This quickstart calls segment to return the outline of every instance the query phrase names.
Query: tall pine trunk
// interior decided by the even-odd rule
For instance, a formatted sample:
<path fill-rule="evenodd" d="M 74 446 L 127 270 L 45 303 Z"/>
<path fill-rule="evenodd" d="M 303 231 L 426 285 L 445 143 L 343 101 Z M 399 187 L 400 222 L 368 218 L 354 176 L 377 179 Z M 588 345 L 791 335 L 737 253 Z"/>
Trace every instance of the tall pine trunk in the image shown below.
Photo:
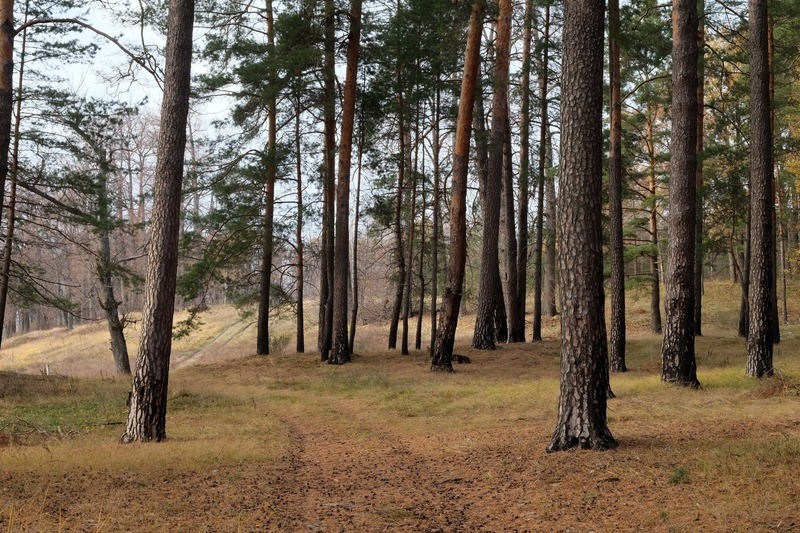
<path fill-rule="evenodd" d="M 747 376 L 761 377 L 773 374 L 773 294 L 775 290 L 774 275 L 774 188 L 772 150 L 772 133 L 770 113 L 767 0 L 749 0 L 750 122 L 751 227 L 750 234 L 751 245 Z"/>
<path fill-rule="evenodd" d="M 654 118 L 649 118 L 648 123 L 649 177 L 649 199 L 651 203 L 649 211 L 649 231 L 651 247 L 650 253 L 651 295 L 650 305 L 651 315 L 651 330 L 655 333 L 662 333 L 662 324 L 660 294 L 660 276 L 659 271 L 660 261 L 657 198 L 657 187 L 655 165 L 655 142 L 653 136 L 653 124 Z"/>
<path fill-rule="evenodd" d="M 625 357 L 626 328 L 625 313 L 625 295 L 622 205 L 622 177 L 621 128 L 620 60 L 619 37 L 620 26 L 619 13 L 619 0 L 609 0 L 609 60 L 611 101 L 610 110 L 610 138 L 608 187 L 609 203 L 609 245 L 611 269 L 610 289 L 611 298 L 610 369 L 615 372 L 623 372 L 627 371 Z"/>
<path fill-rule="evenodd" d="M 520 156 L 518 220 L 517 289 L 518 314 L 524 326 L 526 314 L 527 280 L 529 245 L 529 210 L 530 144 L 529 140 L 531 116 L 530 104 L 531 58 L 533 15 L 534 6 L 532 0 L 526 0 L 525 7 L 523 35 L 520 109 Z"/>
<path fill-rule="evenodd" d="M 151 235 L 148 253 L 148 267 L 145 285 L 145 303 L 142 315 L 142 329 L 137 366 L 130 397 L 130 410 L 122 442 L 163 441 L 166 437 L 166 417 L 169 370 L 176 285 L 182 184 L 190 90 L 194 9 L 194 0 L 170 0 L 167 31 L 165 75 L 154 184 Z"/>
<path fill-rule="evenodd" d="M 548 101 L 547 97 L 548 89 L 550 13 L 550 7 L 549 2 L 545 7 L 545 15 L 542 53 L 541 70 L 539 77 L 539 84 L 541 104 L 540 118 L 539 159 L 537 190 L 536 242 L 534 253 L 534 299 L 532 340 L 541 342 L 542 312 L 543 230 L 544 226 L 544 185 L 546 177 L 546 142 L 548 122 Z"/>
<path fill-rule="evenodd" d="M 503 149 L 508 121 L 508 87 L 510 54 L 511 0 L 498 0 L 499 10 L 496 29 L 492 111 L 488 166 L 483 211 L 483 234 L 480 281 L 478 294 L 477 313 L 472 345 L 476 349 L 495 349 L 495 320 L 499 305 L 498 298 L 503 294 L 500 282 L 498 248 L 500 217 L 500 197 L 503 174 Z"/>
<path fill-rule="evenodd" d="M 703 163 L 704 153 L 704 104 L 705 98 L 704 94 L 705 68 L 704 54 L 705 46 L 705 32 L 704 28 L 705 14 L 705 0 L 698 0 L 698 20 L 697 43 L 698 49 L 697 68 L 698 72 L 697 91 L 697 130 L 696 149 L 697 159 L 696 182 L 697 194 L 696 205 L 695 261 L 694 270 L 694 290 L 695 294 L 694 317 L 694 332 L 696 336 L 702 336 L 702 307 L 703 285 L 703 268 L 704 254 L 703 235 L 704 211 L 703 207 L 704 187 Z"/>
<path fill-rule="evenodd" d="M 524 315 L 520 315 L 518 297 L 519 293 L 517 287 L 519 280 L 518 270 L 516 228 L 515 223 L 513 166 L 510 125 L 507 114 L 503 150 L 503 176 L 502 183 L 503 205 L 505 212 L 504 229 L 505 234 L 506 276 L 505 306 L 508 326 L 508 342 L 525 342 L 525 326 Z"/>
<path fill-rule="evenodd" d="M 339 365 L 350 361 L 350 348 L 347 323 L 349 276 L 349 216 L 350 176 L 352 145 L 354 127 L 358 66 L 360 47 L 361 17 L 361 0 L 352 0 L 350 16 L 350 29 L 348 37 L 347 63 L 342 112 L 342 122 L 339 147 L 339 160 L 337 190 L 335 255 L 334 264 L 334 296 L 332 345 L 329 363 Z"/>
<path fill-rule="evenodd" d="M 666 282 L 667 292 L 665 304 L 666 316 L 662 349 L 662 381 L 694 387 L 699 387 L 696 371 L 694 336 L 694 279 L 696 188 L 697 86 L 697 35 L 698 21 L 696 0 L 673 0 L 673 35 L 672 112 L 671 163 L 670 167 L 669 258 Z"/>
<path fill-rule="evenodd" d="M 296 239 L 297 267 L 297 307 L 296 330 L 296 353 L 303 353 L 305 349 L 304 324 L 304 247 L 302 235 L 303 227 L 303 183 L 300 121 L 302 109 L 299 95 L 296 102 L 295 131 L 295 156 L 297 187 L 297 216 Z"/>
<path fill-rule="evenodd" d="M 485 3 L 476 1 L 472 6 L 467 41 L 464 70 L 459 103 L 455 142 L 453 148 L 453 165 L 450 210 L 450 227 L 451 241 L 448 283 L 443 296 L 443 306 L 435 342 L 432 350 L 431 371 L 453 372 L 452 363 L 453 349 L 463 291 L 467 244 L 466 235 L 466 200 L 470 139 L 477 82 L 479 74 L 481 40 Z"/>
<path fill-rule="evenodd" d="M 349 346 L 351 356 L 354 352 L 354 346 L 358 312 L 359 308 L 359 287 L 358 264 L 358 249 L 360 213 L 360 201 L 362 170 L 362 163 L 364 143 L 364 127 L 362 118 L 360 124 L 357 165 L 357 179 L 356 202 L 354 217 L 354 229 L 352 279 L 352 288 L 353 302 L 351 310 L 349 338 Z"/>
<path fill-rule="evenodd" d="M 273 91 L 269 97 L 267 110 L 268 118 L 268 139 L 265 149 L 266 177 L 265 184 L 262 253 L 260 280 L 260 295 L 257 322 L 257 355 L 269 355 L 269 320 L 272 266 L 274 243 L 273 229 L 274 222 L 275 185 L 277 173 L 276 128 L 277 96 Z M 274 54 L 274 33 L 272 0 L 267 0 L 267 37 L 270 54 Z M 274 73 L 270 72 L 268 76 L 272 79 Z"/>
<path fill-rule="evenodd" d="M 607 425 L 608 364 L 604 310 L 601 215 L 602 203 L 602 94 L 604 3 L 596 0 L 565 0 L 563 37 L 564 47 L 562 65 L 561 194 L 562 204 L 559 213 L 559 262 L 562 312 L 561 317 L 561 382 L 557 425 L 547 450 L 551 452 L 575 447 L 600 450 L 616 447 L 616 442 Z"/>
<path fill-rule="evenodd" d="M 437 320 L 439 266 L 438 261 L 439 255 L 440 235 L 439 228 L 441 216 L 440 209 L 440 165 L 439 161 L 440 155 L 440 97 L 439 76 L 437 72 L 437 81 L 435 91 L 435 97 L 433 117 L 433 144 L 432 148 L 433 156 L 433 223 L 431 267 L 431 329 L 430 354 L 433 355 L 433 348 L 436 342 Z"/>

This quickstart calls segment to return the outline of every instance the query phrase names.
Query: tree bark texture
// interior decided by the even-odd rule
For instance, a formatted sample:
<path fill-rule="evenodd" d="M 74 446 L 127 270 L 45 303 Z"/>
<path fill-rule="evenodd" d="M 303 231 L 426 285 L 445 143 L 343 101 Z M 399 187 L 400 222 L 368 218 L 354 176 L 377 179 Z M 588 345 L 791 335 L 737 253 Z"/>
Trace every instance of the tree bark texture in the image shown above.
<path fill-rule="evenodd" d="M 694 290 L 695 294 L 694 317 L 694 332 L 696 336 L 702 336 L 702 307 L 704 246 L 703 242 L 704 192 L 704 172 L 703 168 L 704 136 L 704 104 L 705 98 L 704 94 L 705 66 L 704 56 L 705 44 L 705 29 L 704 25 L 705 17 L 705 0 L 698 0 L 698 20 L 697 43 L 698 49 L 697 68 L 698 72 L 697 91 L 697 127 L 696 150 L 697 157 L 696 178 L 697 197 L 696 202 L 695 258 L 694 273 Z"/>
<path fill-rule="evenodd" d="M 303 191 L 301 140 L 300 120 L 301 114 L 300 97 L 298 97 L 296 104 L 295 129 L 295 154 L 297 189 L 297 216 L 296 239 L 297 267 L 297 308 L 296 331 L 296 352 L 301 353 L 305 352 L 304 332 L 304 253 L 302 233 L 303 229 L 303 211 L 304 207 L 302 195 Z"/>
<path fill-rule="evenodd" d="M 529 210 L 530 144 L 529 140 L 530 132 L 531 112 L 530 107 L 531 55 L 533 16 L 533 0 L 526 0 L 525 7 L 523 35 L 520 109 L 520 165 L 518 185 L 519 189 L 518 221 L 517 284 L 517 302 L 519 307 L 518 314 L 524 326 L 526 314 L 528 257 L 529 249 Z M 523 333 L 522 341 L 526 340 Z"/>
<path fill-rule="evenodd" d="M 128 420 L 122 442 L 163 441 L 166 437 L 166 418 L 168 383 L 176 284 L 182 184 L 190 90 L 194 0 L 170 0 L 168 17 L 164 87 L 154 184 L 151 236 L 148 251 L 148 267 L 145 286 L 145 302 L 142 319 L 142 331 L 136 372 L 133 381 Z"/>
<path fill-rule="evenodd" d="M 260 277 L 260 295 L 257 322 L 257 355 L 269 355 L 269 320 L 272 264 L 274 244 L 273 228 L 274 222 L 275 185 L 277 174 L 276 130 L 277 126 L 276 116 L 277 112 L 277 96 L 274 92 L 269 96 L 268 107 L 268 136 L 265 159 L 266 166 L 262 247 L 262 253 Z M 272 0 L 267 0 L 267 35 L 269 51 L 274 53 L 274 34 Z"/>
<path fill-rule="evenodd" d="M 611 297 L 610 369 L 615 372 L 623 372 L 627 371 L 625 359 L 626 325 L 625 318 L 625 296 L 622 195 L 622 179 L 623 175 L 621 147 L 621 127 L 620 60 L 619 37 L 620 26 L 619 15 L 619 0 L 609 0 L 609 59 L 610 81 L 610 138 L 608 187 L 609 203 L 609 245 L 611 269 L 610 289 Z"/>
<path fill-rule="evenodd" d="M 534 301 L 532 341 L 541 341 L 542 296 L 543 250 L 544 206 L 544 185 L 546 177 L 546 145 L 548 114 L 548 104 L 547 95 L 548 91 L 550 8 L 549 2 L 545 7 L 545 14 L 541 71 L 539 75 L 539 84 L 541 104 L 540 119 L 539 158 L 537 193 L 536 242 L 534 253 Z"/>
<path fill-rule="evenodd" d="M 466 48 L 464 73 L 461 86 L 455 142 L 453 148 L 453 165 L 450 208 L 450 231 L 451 241 L 448 283 L 443 296 L 443 305 L 435 342 L 432 350 L 431 371 L 453 372 L 452 361 L 453 349 L 462 296 L 466 258 L 466 199 L 469 164 L 470 139 L 479 66 L 483 17 L 486 5 L 482 2 L 477 2 L 472 5 Z"/>
<path fill-rule="evenodd" d="M 2 213 L 5 187 L 9 172 L 9 152 L 11 144 L 11 136 L 13 105 L 13 78 L 14 62 L 13 53 L 15 33 L 14 22 L 14 0 L 0 0 L 0 63 L 2 67 L 0 74 L 0 217 Z"/>
<path fill-rule="evenodd" d="M 339 146 L 339 156 L 337 190 L 335 255 L 334 264 L 334 298 L 332 347 L 328 363 L 340 365 L 350 361 L 350 347 L 348 333 L 348 326 L 349 252 L 349 215 L 350 178 L 352 143 L 354 126 L 361 25 L 361 0 L 353 0 L 351 4 L 346 73 L 342 111 L 342 122 Z"/>
<path fill-rule="evenodd" d="M 495 317 L 498 293 L 497 289 L 500 285 L 498 246 L 500 218 L 500 198 L 503 175 L 503 148 L 508 120 L 508 87 L 510 56 L 511 0 L 498 0 L 499 11 L 496 27 L 494 76 L 492 109 L 488 167 L 483 209 L 483 231 L 480 280 L 477 305 L 477 313 L 472 345 L 475 349 L 495 349 Z"/>
<path fill-rule="evenodd" d="M 698 21 L 696 0 L 673 0 L 673 25 L 672 122 L 670 183 L 669 228 L 669 261 L 666 280 L 667 290 L 665 305 L 666 316 L 662 349 L 662 381 L 675 383 L 698 388 L 694 342 L 694 279 L 696 192 L 697 83 L 697 35 Z"/>
<path fill-rule="evenodd" d="M 770 115 L 767 0 L 749 0 L 750 120 L 751 227 L 750 232 L 751 257 L 750 264 L 749 319 L 747 376 L 760 377 L 773 374 L 773 329 L 774 253 L 773 249 L 774 229 L 774 186 L 772 156 L 772 134 Z"/>
<path fill-rule="evenodd" d="M 525 341 L 525 326 L 524 315 L 519 314 L 518 290 L 517 286 L 519 281 L 518 270 L 516 229 L 515 224 L 513 166 L 510 125 L 506 114 L 505 136 L 503 146 L 503 172 L 502 181 L 503 207 L 505 211 L 504 224 L 505 240 L 506 272 L 504 277 L 506 281 L 505 302 L 508 336 L 507 341 L 512 343 Z"/>
<path fill-rule="evenodd" d="M 552 452 L 576 447 L 601 450 L 615 447 L 617 443 L 608 428 L 606 419 L 608 379 L 606 332 L 604 310 L 601 217 L 602 201 L 602 90 L 604 14 L 604 2 L 600 0 L 565 0 L 564 13 L 562 78 L 561 195 L 562 203 L 559 212 L 559 262 L 562 311 L 561 316 L 561 382 L 557 426 L 547 451 Z"/>
<path fill-rule="evenodd" d="M 323 107 L 324 137 L 323 182 L 323 221 L 319 319 L 318 346 L 323 362 L 328 359 L 332 340 L 333 294 L 335 190 L 336 120 L 336 101 L 335 50 L 336 43 L 335 32 L 335 0 L 324 0 L 325 18 L 323 84 L 324 84 Z"/>

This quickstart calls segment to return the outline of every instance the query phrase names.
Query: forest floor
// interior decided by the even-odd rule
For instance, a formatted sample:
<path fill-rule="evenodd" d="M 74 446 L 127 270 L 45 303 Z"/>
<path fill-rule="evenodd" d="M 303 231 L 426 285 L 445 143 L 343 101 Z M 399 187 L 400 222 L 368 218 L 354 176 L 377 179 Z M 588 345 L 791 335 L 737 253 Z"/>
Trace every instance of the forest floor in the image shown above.
<path fill-rule="evenodd" d="M 214 361 L 201 354 L 171 374 L 166 443 L 142 445 L 118 445 L 126 413 L 127 379 L 0 372 L 0 530 L 375 531 L 800 531 L 800 326 L 786 326 L 775 359 L 780 376 L 760 381 L 744 378 L 746 345 L 729 326 L 730 313 L 710 304 L 706 334 L 697 340 L 699 391 L 659 383 L 660 339 L 634 323 L 628 343 L 629 372 L 611 377 L 616 398 L 609 402 L 609 425 L 620 446 L 613 451 L 545 453 L 556 418 L 559 349 L 553 322 L 549 322 L 545 342 L 502 346 L 496 351 L 456 350 L 472 359 L 451 375 L 431 374 L 425 353 L 408 355 L 372 349 L 357 353 L 352 364 L 336 367 L 318 362 L 316 354 Z M 207 338 L 236 336 L 226 326 Z"/>

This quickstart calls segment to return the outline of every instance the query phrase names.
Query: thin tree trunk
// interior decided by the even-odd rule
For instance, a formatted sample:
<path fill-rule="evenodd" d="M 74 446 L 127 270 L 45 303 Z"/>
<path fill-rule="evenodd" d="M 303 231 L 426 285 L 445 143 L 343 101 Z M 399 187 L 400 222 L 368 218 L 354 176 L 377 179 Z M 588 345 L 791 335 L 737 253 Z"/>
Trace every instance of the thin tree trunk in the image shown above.
<path fill-rule="evenodd" d="M 697 31 L 698 25 L 696 0 L 673 0 L 673 24 L 672 123 L 670 184 L 669 241 L 669 258 L 667 278 L 666 317 L 662 350 L 662 381 L 677 383 L 685 386 L 698 387 L 694 346 L 694 279 L 696 188 L 697 89 Z"/>
<path fill-rule="evenodd" d="M 334 238 L 335 197 L 336 109 L 335 44 L 335 0 L 324 0 L 325 18 L 323 84 L 324 157 L 323 162 L 323 223 L 321 256 L 321 266 L 318 347 L 323 361 L 328 361 L 332 338 L 333 298 Z"/>
<path fill-rule="evenodd" d="M 176 284 L 182 184 L 190 90 L 194 0 L 170 0 L 167 26 L 166 59 L 157 162 L 155 170 L 151 236 L 148 253 L 148 267 L 145 288 L 145 304 L 142 317 L 142 331 L 136 372 L 133 382 L 128 420 L 122 442 L 163 441 L 166 437 L 166 418 L 168 383 Z"/>
<path fill-rule="evenodd" d="M 502 192 L 504 200 L 505 218 L 504 224 L 506 247 L 506 277 L 505 305 L 508 327 L 508 342 L 525 342 L 525 326 L 524 315 L 519 314 L 518 290 L 517 286 L 519 281 L 518 272 L 517 247 L 514 206 L 513 160 L 512 155 L 510 123 L 507 116 L 503 149 L 504 153 L 503 164 L 503 171 Z"/>
<path fill-rule="evenodd" d="M 413 269 L 414 247 L 416 224 L 417 171 L 416 164 L 412 170 L 412 174 L 410 190 L 411 196 L 411 209 L 408 225 L 408 234 L 406 246 L 408 254 L 405 266 L 405 271 L 406 277 L 405 281 L 402 316 L 401 355 L 409 355 L 409 332 L 408 321 L 410 313 Z M 410 131 L 407 131 L 408 138 L 406 142 L 410 156 Z M 411 167 L 410 162 L 406 163 L 407 168 Z"/>
<path fill-rule="evenodd" d="M 10 144 L 11 112 L 12 104 L 13 48 L 6 50 L 5 45 L 13 46 L 13 2 L 3 1 L 0 6 L 0 58 L 3 62 L 4 74 L 0 76 L 0 151 L 0 211 L 2 213 L 5 185 L 8 175 L 8 153 Z M 19 166 L 19 151 L 22 95 L 27 37 L 27 30 L 23 30 L 18 79 L 18 96 L 16 106 L 16 117 L 14 123 L 14 139 L 6 232 L 3 249 L 2 270 L 0 274 L 0 345 L 2 345 L 10 276 L 11 260 L 13 249 L 16 208 L 17 175 Z M 4 87 L 8 83 L 8 126 L 6 129 L 6 93 Z M 12 31 L 10 36 L 4 35 L 8 30 L 7 23 Z M 5 56 L 6 52 L 11 55 L 10 63 Z M 25 21 L 27 19 L 28 3 L 26 3 Z M 11 41 L 6 41 L 7 36 Z M 3 136 L 8 136 L 8 141 Z"/>
<path fill-rule="evenodd" d="M 751 242 L 748 349 L 747 376 L 760 377 L 773 374 L 773 343 L 774 327 L 773 296 L 775 292 L 774 273 L 774 190 L 772 148 L 772 132 L 770 112 L 770 68 L 768 48 L 768 17 L 766 0 L 749 0 L 750 123 L 751 227 L 750 234 Z"/>
<path fill-rule="evenodd" d="M 611 103 L 610 108 L 610 137 L 608 190 L 609 200 L 609 245 L 611 269 L 610 289 L 611 297 L 610 368 L 613 372 L 623 372 L 627 371 L 625 357 L 626 326 L 625 317 L 625 295 L 622 205 L 622 180 L 621 127 L 620 60 L 619 37 L 620 26 L 619 15 L 619 0 L 609 0 L 609 58 Z"/>
<path fill-rule="evenodd" d="M 396 250 L 395 254 L 397 269 L 397 280 L 394 305 L 391 317 L 388 348 L 396 350 L 398 328 L 402 310 L 406 278 L 406 268 L 403 240 L 402 209 L 405 187 L 406 161 L 406 129 L 404 120 L 404 99 L 402 90 L 398 90 L 398 94 L 399 118 L 398 116 L 399 130 L 400 154 L 399 162 L 397 194 L 395 201 L 395 216 L 394 225 Z"/>
<path fill-rule="evenodd" d="M 260 294 L 257 323 L 257 355 L 269 355 L 269 320 L 272 266 L 274 239 L 273 233 L 274 219 L 275 186 L 277 170 L 276 129 L 277 97 L 273 92 L 268 103 L 268 139 L 266 149 L 266 171 L 264 207 L 262 256 L 260 278 Z M 272 0 L 267 0 L 266 4 L 268 48 L 274 54 L 274 34 Z"/>
<path fill-rule="evenodd" d="M 334 296 L 332 348 L 329 363 L 340 365 L 350 361 L 350 348 L 347 323 L 349 276 L 349 215 L 350 177 L 352 142 L 354 125 L 358 67 L 360 48 L 361 16 L 361 0 L 352 0 L 350 16 L 350 31 L 348 37 L 347 65 L 342 110 L 342 122 L 339 149 L 339 164 L 337 188 L 336 223 L 336 244 L 334 266 Z"/>
<path fill-rule="evenodd" d="M 607 425 L 608 359 L 604 310 L 601 214 L 602 204 L 602 94 L 604 3 L 593 0 L 565 0 L 563 38 L 561 126 L 561 207 L 559 211 L 559 264 L 561 279 L 561 382 L 557 425 L 547 451 L 552 452 L 576 447 L 599 450 L 613 448 L 617 444 Z"/>
<path fill-rule="evenodd" d="M 303 200 L 302 158 L 301 145 L 301 132 L 300 128 L 301 108 L 300 98 L 298 95 L 296 103 L 295 130 L 295 153 L 297 188 L 297 218 L 296 239 L 297 263 L 297 308 L 296 331 L 296 352 L 301 354 L 305 352 L 304 333 L 304 247 L 302 235 L 303 227 L 303 211 L 304 207 Z"/>
<path fill-rule="evenodd" d="M 355 336 L 359 306 L 358 245 L 359 233 L 358 231 L 360 219 L 360 201 L 362 170 L 362 162 L 364 142 L 363 110 L 360 122 L 357 167 L 357 180 L 356 203 L 354 217 L 353 265 L 352 269 L 353 297 L 353 302 L 351 310 L 351 315 L 349 337 L 350 354 L 354 354 L 354 348 Z"/>
<path fill-rule="evenodd" d="M 542 277 L 543 265 L 542 261 L 543 251 L 544 185 L 546 177 L 546 140 L 548 124 L 548 101 L 547 97 L 548 89 L 550 10 L 549 2 L 545 7 L 545 14 L 541 70 L 539 78 L 539 83 L 541 104 L 540 119 L 541 124 L 540 129 L 539 164 L 537 189 L 537 212 L 536 241 L 534 253 L 534 300 L 532 341 L 541 341 L 542 313 Z"/>
<path fill-rule="evenodd" d="M 742 288 L 740 310 L 738 324 L 738 334 L 740 337 L 747 338 L 749 333 L 749 319 L 750 315 L 749 308 L 750 278 L 751 250 L 751 224 L 752 222 L 751 201 L 748 197 L 748 204 L 747 223 L 745 235 L 745 246 L 742 273 Z M 752 185 L 748 185 L 748 190 L 752 190 Z"/>
<path fill-rule="evenodd" d="M 420 242 L 418 266 L 417 276 L 419 281 L 419 302 L 415 340 L 415 350 L 421 350 L 422 332 L 422 324 L 424 311 L 425 291 L 424 262 L 426 218 L 426 198 L 425 177 L 426 173 L 425 162 L 425 153 L 423 148 L 422 158 L 421 185 L 421 202 L 422 200 L 420 223 Z M 417 152 L 422 141 L 417 137 Z M 419 132 L 419 120 L 417 126 L 417 132 Z"/>
<path fill-rule="evenodd" d="M 533 15 L 533 0 L 526 0 L 525 5 L 523 36 L 520 111 L 520 166 L 519 183 L 518 230 L 517 277 L 517 300 L 519 307 L 518 314 L 524 326 L 526 314 L 528 257 L 529 249 L 529 207 L 530 145 L 529 141 L 531 114 L 530 108 L 531 54 Z"/>
<path fill-rule="evenodd" d="M 773 282 L 772 289 L 772 314 L 773 343 L 776 344 L 780 343 L 780 322 L 778 310 L 777 263 L 777 233 L 774 231 L 777 226 L 775 209 L 773 203 L 772 212 L 771 255 L 772 259 L 772 278 Z M 767 18 L 767 35 L 768 71 L 770 131 L 771 139 L 775 139 L 775 117 L 774 96 L 775 88 L 774 63 L 774 48 L 773 25 L 772 18 L 768 13 Z M 773 202 L 776 198 L 776 185 L 773 173 L 772 186 L 772 194 Z M 774 168 L 770 171 L 774 173 Z"/>
<path fill-rule="evenodd" d="M 543 239 L 543 261 L 542 301 L 543 315 L 553 317 L 558 314 L 556 304 L 557 283 L 556 248 L 557 206 L 554 177 L 548 177 L 545 182 L 544 214 L 545 220 L 543 227 L 544 234 Z M 548 127 L 547 142 L 547 149 L 546 168 L 552 168 L 552 136 Z"/>
<path fill-rule="evenodd" d="M 433 184 L 434 188 L 433 195 L 433 224 L 431 270 L 431 329 L 430 354 L 433 355 L 433 348 L 436 341 L 438 294 L 438 263 L 440 239 L 439 226 L 441 217 L 440 208 L 440 168 L 439 164 L 440 152 L 440 97 L 439 76 L 437 72 L 437 81 L 435 91 L 433 126 Z"/>
<path fill-rule="evenodd" d="M 651 314 L 651 328 L 654 333 L 662 333 L 662 324 L 660 294 L 660 277 L 659 273 L 660 259 L 657 202 L 656 198 L 657 186 L 655 168 L 655 149 L 653 137 L 653 128 L 652 119 L 648 120 L 649 172 L 649 191 L 651 203 L 649 217 L 649 231 L 651 243 L 650 261 L 651 283 L 651 300 L 650 304 Z"/>
<path fill-rule="evenodd" d="M 443 296 L 443 306 L 432 354 L 431 371 L 452 372 L 453 347 L 460 309 L 463 287 L 466 258 L 466 206 L 467 178 L 469 167 L 469 151 L 473 109 L 476 96 L 476 87 L 479 74 L 480 54 L 483 17 L 485 6 L 483 2 L 475 2 L 472 6 L 467 41 L 464 70 L 460 96 L 455 140 L 453 150 L 453 166 L 451 190 L 450 217 L 451 246 L 450 251 L 450 268 L 447 288 Z"/>
<path fill-rule="evenodd" d="M 500 282 L 498 247 L 500 216 L 500 197 L 503 175 L 503 145 L 505 141 L 508 118 L 508 89 L 510 54 L 511 8 L 511 0 L 498 0 L 499 11 L 496 28 L 494 78 L 493 82 L 492 121 L 484 208 L 480 282 L 478 294 L 476 323 L 472 344 L 475 349 L 495 349 L 495 321 L 500 303 L 497 299 L 503 294 Z"/>
<path fill-rule="evenodd" d="M 697 337 L 702 335 L 702 308 L 704 251 L 703 236 L 704 210 L 703 206 L 704 190 L 704 103 L 705 99 L 704 94 L 705 68 L 704 54 L 705 46 L 705 30 L 704 26 L 705 14 L 705 0 L 697 0 L 698 18 L 697 44 L 698 48 L 697 67 L 698 74 L 697 79 L 697 103 L 696 174 L 696 218 L 695 241 L 694 288 L 695 297 L 694 314 L 694 333 Z"/>

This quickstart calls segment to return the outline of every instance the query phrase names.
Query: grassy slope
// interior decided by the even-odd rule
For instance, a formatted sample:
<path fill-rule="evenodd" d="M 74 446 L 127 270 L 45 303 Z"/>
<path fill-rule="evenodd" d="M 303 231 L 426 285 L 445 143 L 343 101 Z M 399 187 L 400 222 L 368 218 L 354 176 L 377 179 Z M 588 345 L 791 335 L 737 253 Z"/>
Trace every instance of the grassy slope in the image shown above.
<path fill-rule="evenodd" d="M 318 363 L 315 355 L 244 359 L 178 369 L 172 376 L 168 426 L 170 440 L 159 445 L 121 446 L 116 443 L 124 416 L 128 381 L 116 378 L 76 378 L 0 373 L 0 529 L 230 529 L 415 530 L 634 530 L 787 530 L 800 527 L 796 470 L 800 460 L 800 363 L 797 326 L 786 327 L 775 357 L 783 377 L 761 382 L 744 378 L 745 344 L 733 336 L 735 292 L 728 284 L 708 284 L 706 336 L 698 340 L 700 392 L 665 386 L 658 381 L 660 339 L 646 332 L 646 294 L 632 302 L 634 325 L 629 345 L 629 373 L 611 378 L 617 399 L 610 402 L 610 427 L 621 443 L 618 451 L 544 454 L 554 420 L 558 388 L 558 348 L 552 323 L 549 342 L 504 347 L 491 353 L 460 349 L 474 360 L 450 377 L 430 374 L 423 353 L 404 358 L 375 348 L 359 354 L 352 365 L 338 368 Z M 248 355 L 241 332 L 214 352 Z M 204 339 L 219 339 L 232 328 L 208 320 Z M 206 341 L 188 340 L 186 352 L 196 354 Z M 379 327 L 364 337 L 383 343 Z"/>

